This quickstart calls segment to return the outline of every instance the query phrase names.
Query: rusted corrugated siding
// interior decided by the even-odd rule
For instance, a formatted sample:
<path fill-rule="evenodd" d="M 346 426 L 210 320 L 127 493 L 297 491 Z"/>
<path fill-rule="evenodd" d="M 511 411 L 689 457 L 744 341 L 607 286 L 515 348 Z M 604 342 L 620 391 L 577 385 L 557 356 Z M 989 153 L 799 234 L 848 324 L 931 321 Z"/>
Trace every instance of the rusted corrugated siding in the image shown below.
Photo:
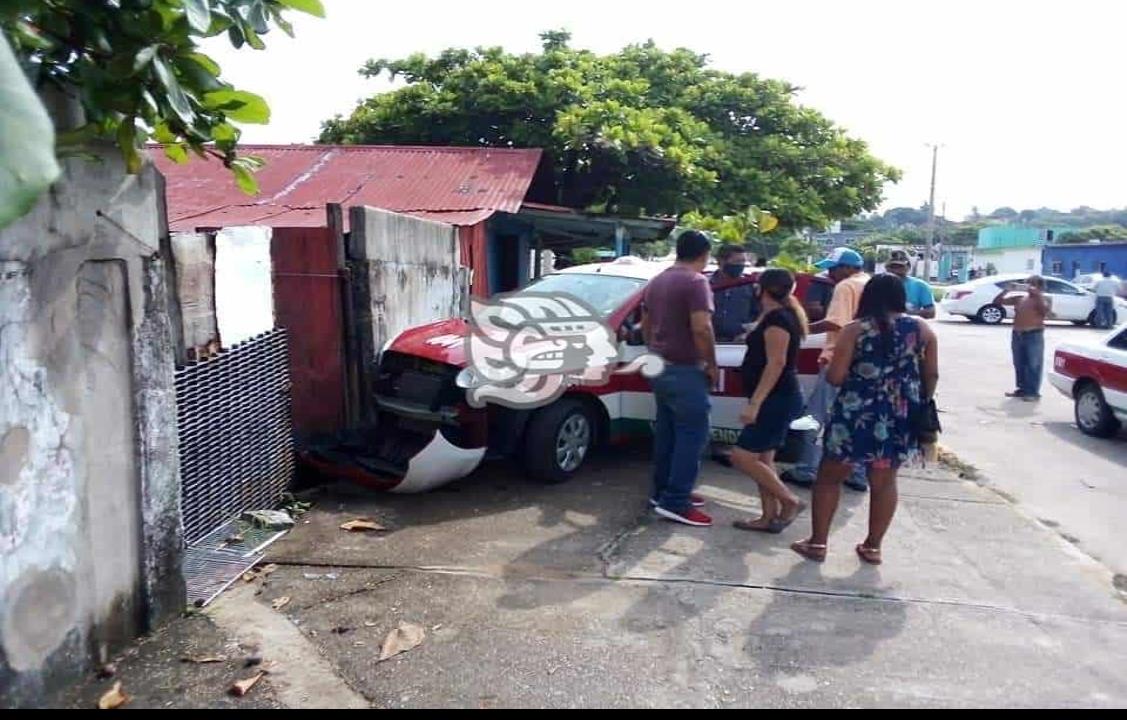
<path fill-rule="evenodd" d="M 257 175 L 261 193 L 253 199 L 238 190 L 229 171 L 218 161 L 194 158 L 182 166 L 168 161 L 160 147 L 150 147 L 150 154 L 166 179 L 170 226 L 175 230 L 253 225 L 280 227 L 323 227 L 325 204 L 363 205 L 409 214 L 461 226 L 477 224 L 497 211 L 518 212 L 542 158 L 540 149 L 379 146 L 242 146 L 243 153 L 264 158 L 266 165 Z"/>

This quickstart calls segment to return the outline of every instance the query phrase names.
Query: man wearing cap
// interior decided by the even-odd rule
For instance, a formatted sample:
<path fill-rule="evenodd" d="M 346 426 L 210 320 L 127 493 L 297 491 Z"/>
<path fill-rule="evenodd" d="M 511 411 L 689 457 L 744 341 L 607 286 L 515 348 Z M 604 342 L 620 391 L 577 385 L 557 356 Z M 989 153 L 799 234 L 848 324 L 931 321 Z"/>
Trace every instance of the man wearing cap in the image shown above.
<path fill-rule="evenodd" d="M 899 276 L 903 281 L 907 297 L 907 314 L 927 319 L 934 319 L 936 315 L 934 296 L 930 285 L 925 281 L 910 275 L 911 261 L 907 253 L 901 250 L 895 250 L 890 254 L 890 258 L 885 264 L 885 269 L 890 273 Z"/>
<path fill-rule="evenodd" d="M 818 268 L 826 271 L 835 287 L 824 319 L 810 325 L 809 334 L 825 333 L 825 347 L 819 360 L 819 376 L 807 401 L 806 414 L 815 418 L 824 429 L 839 389 L 828 382 L 826 372 L 833 356 L 836 339 L 841 330 L 855 319 L 862 292 L 870 277 L 863 272 L 864 261 L 861 255 L 852 249 L 838 247 L 826 259 L 817 264 Z M 808 436 L 802 449 L 800 461 L 791 472 L 783 472 L 782 480 L 801 486 L 813 485 L 821 459 L 822 447 Z M 847 487 L 862 492 L 867 490 L 866 468 L 857 463 L 852 476 L 845 483 Z"/>

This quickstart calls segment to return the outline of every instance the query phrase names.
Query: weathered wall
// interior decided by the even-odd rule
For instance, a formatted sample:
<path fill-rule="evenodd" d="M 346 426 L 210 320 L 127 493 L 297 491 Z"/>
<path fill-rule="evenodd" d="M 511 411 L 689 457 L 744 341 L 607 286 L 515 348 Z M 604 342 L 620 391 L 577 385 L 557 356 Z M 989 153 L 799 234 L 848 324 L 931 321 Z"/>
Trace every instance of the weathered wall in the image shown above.
<path fill-rule="evenodd" d="M 406 328 L 459 315 L 464 297 L 467 275 L 459 260 L 460 251 L 455 227 L 448 225 L 368 207 L 355 207 L 350 210 L 351 235 L 347 247 L 357 295 L 355 325 L 361 353 L 367 364 L 366 377 L 370 378 L 375 357 L 386 341 L 394 337 Z"/>
<path fill-rule="evenodd" d="M 0 232 L 0 706 L 33 705 L 56 685 L 75 679 L 132 637 L 182 609 L 184 594 L 178 568 L 181 554 L 172 341 L 160 248 L 163 188 L 160 176 L 149 166 L 136 176 L 126 176 L 115 151 L 105 150 L 100 161 L 68 160 L 64 175 L 28 216 Z"/>
<path fill-rule="evenodd" d="M 216 317 L 216 287 L 215 262 L 216 246 L 214 236 L 204 233 L 175 232 L 171 234 L 171 251 L 175 282 L 175 293 L 179 299 L 183 344 L 189 355 L 197 355 L 218 344 L 220 339 Z"/>

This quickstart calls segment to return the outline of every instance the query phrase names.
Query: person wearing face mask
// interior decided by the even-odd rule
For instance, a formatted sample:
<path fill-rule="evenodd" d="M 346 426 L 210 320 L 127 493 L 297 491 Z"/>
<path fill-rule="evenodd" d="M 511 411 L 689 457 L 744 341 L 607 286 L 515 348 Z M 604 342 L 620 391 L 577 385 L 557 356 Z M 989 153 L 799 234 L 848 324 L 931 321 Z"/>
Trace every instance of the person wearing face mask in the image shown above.
<path fill-rule="evenodd" d="M 743 277 L 748 261 L 744 247 L 729 244 L 721 246 L 716 255 L 718 270 L 713 273 L 710 279 L 713 288 L 716 311 L 713 316 L 713 327 L 717 343 L 733 343 L 742 342 L 746 335 L 747 328 L 758 314 L 758 309 L 753 285 L 749 283 L 723 289 L 725 285 L 734 283 Z"/>

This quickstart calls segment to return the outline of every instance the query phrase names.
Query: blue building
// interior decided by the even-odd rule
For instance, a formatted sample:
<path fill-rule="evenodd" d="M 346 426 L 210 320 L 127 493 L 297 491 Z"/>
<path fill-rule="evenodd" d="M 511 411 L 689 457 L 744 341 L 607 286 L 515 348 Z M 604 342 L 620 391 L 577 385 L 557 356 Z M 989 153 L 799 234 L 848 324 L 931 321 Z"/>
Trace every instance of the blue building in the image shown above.
<path fill-rule="evenodd" d="M 1043 246 L 1042 257 L 1043 272 L 1048 275 L 1071 280 L 1082 274 L 1096 273 L 1106 270 L 1121 278 L 1127 278 L 1127 242 L 1115 242 L 1113 243 L 1057 244 Z"/>

